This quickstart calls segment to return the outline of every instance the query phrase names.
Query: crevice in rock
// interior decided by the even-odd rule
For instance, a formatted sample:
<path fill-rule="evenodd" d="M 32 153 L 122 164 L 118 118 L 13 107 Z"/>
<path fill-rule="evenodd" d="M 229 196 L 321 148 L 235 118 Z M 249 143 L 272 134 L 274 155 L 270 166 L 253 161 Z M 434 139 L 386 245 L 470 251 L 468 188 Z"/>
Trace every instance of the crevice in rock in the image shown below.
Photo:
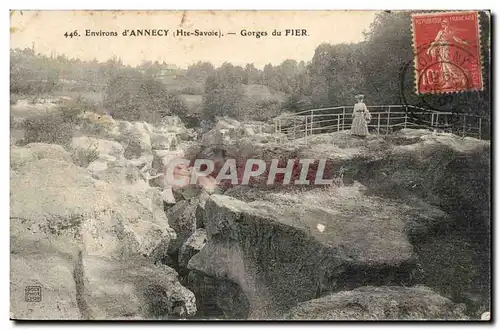
<path fill-rule="evenodd" d="M 195 294 L 198 312 L 193 318 L 200 319 L 221 319 L 242 320 L 247 319 L 250 313 L 250 304 L 245 294 L 239 285 L 227 279 L 216 278 L 195 270 L 191 270 L 185 280 L 182 284 Z"/>
<path fill-rule="evenodd" d="M 490 242 L 487 236 L 482 239 L 472 239 L 462 232 L 445 232 L 416 241 L 412 242 L 417 257 L 419 268 L 415 281 L 436 290 L 442 295 L 457 303 L 465 303 L 467 316 L 477 319 L 485 310 L 490 310 L 491 298 L 491 292 L 490 283 L 491 279 L 490 264 Z"/>
<path fill-rule="evenodd" d="M 437 222 L 424 224 L 425 229 L 408 225 L 407 234 L 417 256 L 418 269 L 415 275 L 415 283 L 425 285 L 436 290 L 442 295 L 457 303 L 464 303 L 467 308 L 466 312 L 469 317 L 478 319 L 482 312 L 490 310 L 490 265 L 490 196 L 490 168 L 488 150 L 476 150 L 470 153 L 462 154 L 443 146 L 427 157 L 408 164 L 411 159 L 391 157 L 381 160 L 360 164 L 353 178 L 368 187 L 367 195 L 376 195 L 387 199 L 402 200 L 409 203 L 416 200 L 422 200 L 441 209 L 448 214 L 447 218 Z"/>
<path fill-rule="evenodd" d="M 75 283 L 76 293 L 76 297 L 77 305 L 81 315 L 82 319 L 89 320 L 93 319 L 92 311 L 88 305 L 85 298 L 86 294 L 85 280 L 85 276 L 83 260 L 83 252 L 80 250 L 78 253 L 78 255 L 73 272 L 73 278 Z"/>
<path fill-rule="evenodd" d="M 413 275 L 416 270 L 416 264 L 412 262 L 410 263 L 403 263 L 397 267 L 391 266 L 364 266 L 352 265 L 346 267 L 345 271 L 336 276 L 335 281 L 334 291 L 326 292 L 322 292 L 322 296 L 337 291 L 347 291 L 352 290 L 358 287 L 367 286 L 386 286 L 391 285 L 406 286 L 410 286 L 414 284 L 414 280 Z"/>

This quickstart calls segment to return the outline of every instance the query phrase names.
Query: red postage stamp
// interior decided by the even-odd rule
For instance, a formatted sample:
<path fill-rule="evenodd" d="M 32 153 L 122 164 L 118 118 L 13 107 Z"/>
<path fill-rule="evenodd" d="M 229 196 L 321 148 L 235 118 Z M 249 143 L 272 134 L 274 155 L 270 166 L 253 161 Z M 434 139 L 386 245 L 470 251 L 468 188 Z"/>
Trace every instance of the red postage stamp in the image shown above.
<path fill-rule="evenodd" d="M 412 15 L 413 45 L 415 54 L 416 94 L 466 92 L 483 90 L 482 60 L 481 56 L 479 20 L 477 11 L 422 13 Z"/>

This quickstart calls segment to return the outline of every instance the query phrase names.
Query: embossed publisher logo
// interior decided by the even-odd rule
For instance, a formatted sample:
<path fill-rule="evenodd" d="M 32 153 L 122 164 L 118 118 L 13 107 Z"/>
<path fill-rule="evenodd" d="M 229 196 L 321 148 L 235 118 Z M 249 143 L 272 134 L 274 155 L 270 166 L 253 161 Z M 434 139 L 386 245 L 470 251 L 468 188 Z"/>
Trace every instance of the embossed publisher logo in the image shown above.
<path fill-rule="evenodd" d="M 41 286 L 26 286 L 25 289 L 25 301 L 28 302 L 41 302 L 42 298 Z"/>

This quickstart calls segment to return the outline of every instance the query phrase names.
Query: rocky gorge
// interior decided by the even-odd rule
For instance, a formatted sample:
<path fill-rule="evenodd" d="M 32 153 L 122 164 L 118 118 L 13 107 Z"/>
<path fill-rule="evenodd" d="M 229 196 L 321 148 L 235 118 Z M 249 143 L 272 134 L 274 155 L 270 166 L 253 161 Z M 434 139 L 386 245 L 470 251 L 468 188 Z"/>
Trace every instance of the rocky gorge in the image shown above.
<path fill-rule="evenodd" d="M 176 117 L 167 117 L 160 123 L 128 122 L 86 113 L 87 125 L 80 126 L 66 146 L 42 143 L 12 144 L 10 153 L 11 317 L 15 319 L 280 319 L 287 320 L 320 319 L 326 320 L 393 319 L 479 319 L 482 313 L 490 310 L 490 142 L 424 130 L 404 129 L 391 135 L 358 139 L 343 131 L 310 137 L 307 144 L 275 136 L 271 125 L 255 122 L 244 123 L 222 118 L 212 130 L 198 137 Z M 295 187 L 262 184 L 259 180 L 250 185 L 171 187 L 164 179 L 165 166 L 174 158 L 212 157 L 215 149 L 223 149 L 225 157 L 239 159 L 327 159 L 335 180 L 332 185 Z M 25 286 L 40 286 L 44 304 L 25 304 Z"/>

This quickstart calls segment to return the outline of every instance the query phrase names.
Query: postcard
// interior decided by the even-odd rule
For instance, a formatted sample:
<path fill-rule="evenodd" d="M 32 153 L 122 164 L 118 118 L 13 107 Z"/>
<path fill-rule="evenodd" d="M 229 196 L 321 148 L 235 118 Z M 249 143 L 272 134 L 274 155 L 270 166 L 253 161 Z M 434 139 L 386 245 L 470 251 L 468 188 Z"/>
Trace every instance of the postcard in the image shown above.
<path fill-rule="evenodd" d="M 491 14 L 489 10 L 453 10 L 383 11 L 254 11 L 10 10 L 10 316 L 12 320 L 88 320 L 225 321 L 231 320 L 414 321 L 431 320 L 491 321 L 491 85 Z"/>

